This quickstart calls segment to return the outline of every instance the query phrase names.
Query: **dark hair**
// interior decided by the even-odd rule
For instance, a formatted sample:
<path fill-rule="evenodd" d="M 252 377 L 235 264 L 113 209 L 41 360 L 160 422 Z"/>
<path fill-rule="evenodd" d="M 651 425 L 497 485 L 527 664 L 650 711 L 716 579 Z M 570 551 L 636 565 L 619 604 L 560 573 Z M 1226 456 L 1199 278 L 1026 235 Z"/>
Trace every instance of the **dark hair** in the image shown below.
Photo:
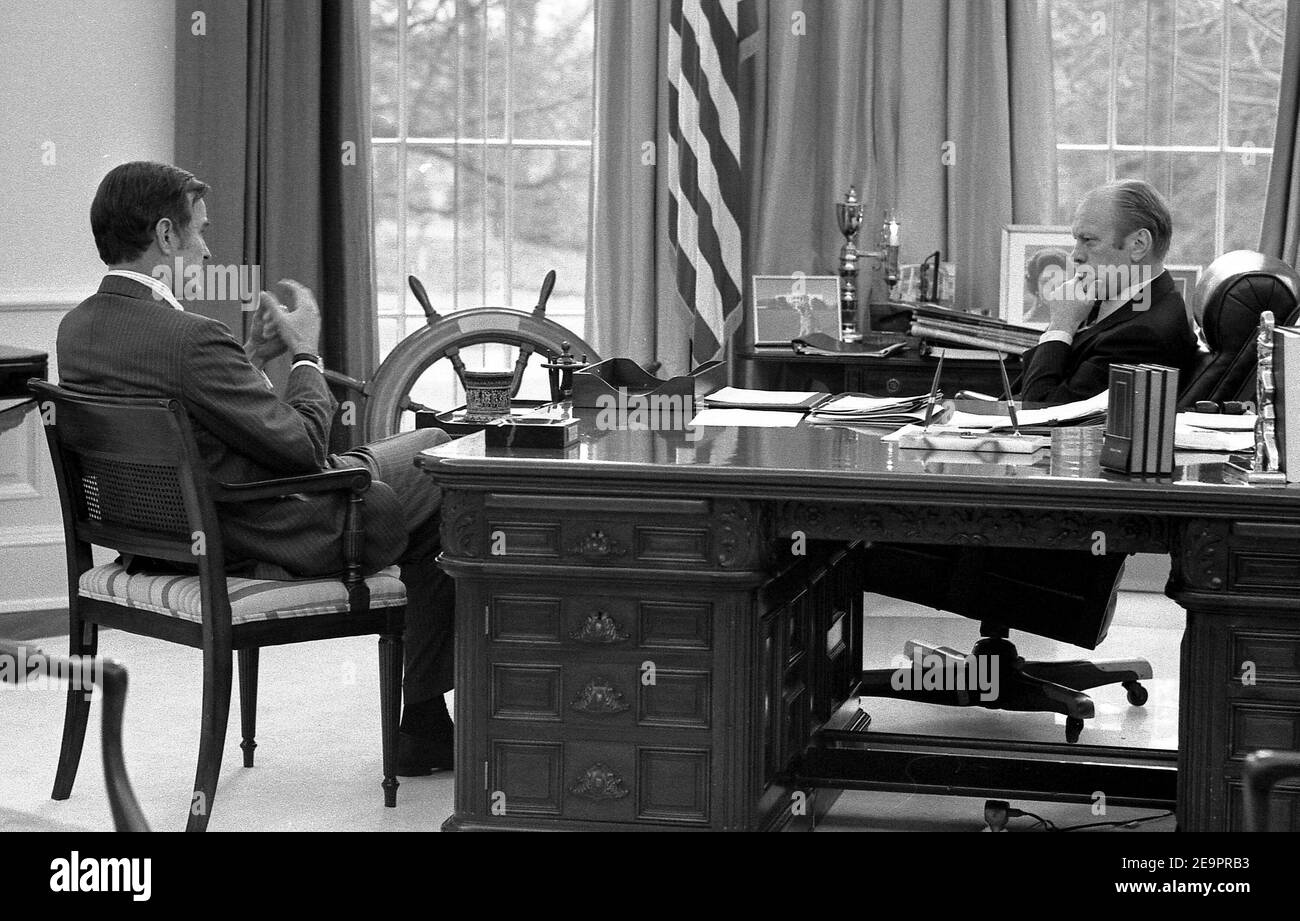
<path fill-rule="evenodd" d="M 1027 260 L 1025 280 L 1036 287 L 1043 272 L 1050 264 L 1058 266 L 1063 270 L 1068 270 L 1070 255 L 1063 250 L 1049 247 L 1037 251 Z"/>
<path fill-rule="evenodd" d="M 1107 194 L 1114 206 L 1115 245 L 1118 249 L 1124 238 L 1140 229 L 1147 229 L 1151 234 L 1153 255 L 1158 259 L 1163 259 L 1169 250 L 1172 233 L 1172 218 L 1168 205 L 1158 191 L 1146 180 L 1130 179 L 1108 183 L 1095 191 Z"/>
<path fill-rule="evenodd" d="M 185 230 L 193 218 L 193 202 L 202 197 L 209 187 L 186 170 L 167 164 L 136 160 L 115 167 L 101 181 L 90 209 L 91 226 L 100 258 L 109 266 L 134 260 L 150 246 L 157 221 L 168 217 L 179 232 Z"/>

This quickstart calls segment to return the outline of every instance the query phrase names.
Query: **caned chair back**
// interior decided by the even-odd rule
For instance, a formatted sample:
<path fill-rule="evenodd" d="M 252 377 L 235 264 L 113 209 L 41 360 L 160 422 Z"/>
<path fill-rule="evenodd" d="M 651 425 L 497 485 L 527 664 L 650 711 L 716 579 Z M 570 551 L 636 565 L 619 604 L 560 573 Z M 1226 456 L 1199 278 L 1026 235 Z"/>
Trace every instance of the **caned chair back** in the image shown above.
<path fill-rule="evenodd" d="M 177 399 L 109 396 L 73 390 L 42 381 L 32 381 L 55 469 L 68 540 L 161 559 L 212 566 L 216 572 L 223 572 L 218 524 L 187 414 Z"/>

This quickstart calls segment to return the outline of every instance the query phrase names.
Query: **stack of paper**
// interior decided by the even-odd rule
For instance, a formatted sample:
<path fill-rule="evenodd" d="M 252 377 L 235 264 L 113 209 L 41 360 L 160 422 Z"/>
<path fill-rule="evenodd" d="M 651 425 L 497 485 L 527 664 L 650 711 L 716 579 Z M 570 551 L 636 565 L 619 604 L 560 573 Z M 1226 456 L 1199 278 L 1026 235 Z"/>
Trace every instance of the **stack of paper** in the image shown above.
<path fill-rule="evenodd" d="M 808 417 L 808 422 L 826 424 L 846 424 L 880 426 L 899 426 L 924 420 L 926 405 L 930 399 L 928 394 L 918 396 L 895 398 L 875 398 L 857 394 L 844 394 L 820 404 Z M 937 404 L 934 411 L 935 418 L 943 410 Z M 942 394 L 936 394 L 937 401 Z"/>
<path fill-rule="evenodd" d="M 1017 423 L 1021 429 L 1045 427 L 1090 425 L 1104 420 L 1108 402 L 1108 391 L 1104 391 L 1090 399 L 1038 409 L 1017 411 Z M 984 430 L 1010 430 L 1012 426 L 1009 416 L 981 414 L 957 411 L 947 421 L 950 426 L 961 429 Z"/>
<path fill-rule="evenodd" d="M 1177 449 L 1184 450 L 1233 453 L 1249 451 L 1254 448 L 1254 430 L 1257 416 L 1253 414 L 1232 415 L 1187 412 L 1177 414 L 1175 430 L 1175 445 Z"/>
<path fill-rule="evenodd" d="M 724 387 L 708 395 L 703 401 L 707 407 L 723 409 L 737 409 L 791 411 L 805 412 L 829 397 L 827 393 L 812 391 L 780 391 Z"/>

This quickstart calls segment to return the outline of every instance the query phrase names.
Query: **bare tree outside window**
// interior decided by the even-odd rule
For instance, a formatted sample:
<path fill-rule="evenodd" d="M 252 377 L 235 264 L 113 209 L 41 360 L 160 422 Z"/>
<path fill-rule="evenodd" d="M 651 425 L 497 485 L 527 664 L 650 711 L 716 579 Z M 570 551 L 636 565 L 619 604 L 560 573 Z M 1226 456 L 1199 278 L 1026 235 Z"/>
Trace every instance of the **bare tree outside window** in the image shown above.
<path fill-rule="evenodd" d="M 546 270 L 556 268 L 558 281 L 546 314 L 581 335 L 584 319 L 589 176 L 591 167 L 594 34 L 593 0 L 371 0 L 371 96 L 380 348 L 382 357 L 425 320 L 406 287 L 407 273 L 419 276 L 439 314 L 486 306 L 533 307 Z M 437 381 L 422 381 L 414 398 L 445 409 L 459 394 L 448 373 Z M 514 350 L 480 347 L 464 357 L 469 365 L 510 367 Z M 545 396 L 545 372 L 530 366 L 523 395 Z"/>
<path fill-rule="evenodd" d="M 1204 266 L 1227 250 L 1257 247 L 1272 155 L 1287 3 L 1279 0 L 1050 0 L 1054 51 L 1060 197 L 1057 221 L 1068 224 L 1082 192 L 1112 178 L 1145 177 L 1169 199 L 1176 226 L 1168 263 Z"/>

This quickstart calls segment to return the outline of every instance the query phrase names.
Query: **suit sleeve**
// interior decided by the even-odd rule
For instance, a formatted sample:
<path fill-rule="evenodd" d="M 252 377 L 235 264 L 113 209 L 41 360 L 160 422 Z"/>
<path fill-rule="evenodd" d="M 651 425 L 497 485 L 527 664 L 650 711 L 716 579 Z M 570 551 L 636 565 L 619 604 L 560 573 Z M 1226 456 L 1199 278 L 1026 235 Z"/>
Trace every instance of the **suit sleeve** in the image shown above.
<path fill-rule="evenodd" d="M 1067 373 L 1072 346 L 1062 342 L 1051 341 L 1038 345 L 1026 355 L 1020 396 L 1026 401 L 1057 404 L 1086 399 L 1108 389 L 1110 360 L 1104 356 L 1097 356 L 1084 361 L 1071 373 Z"/>
<path fill-rule="evenodd" d="M 264 467 L 286 475 L 319 471 L 326 467 L 330 429 L 336 404 L 321 373 L 304 365 L 291 370 L 284 400 L 279 398 L 247 358 L 242 347 L 223 325 L 214 322 L 197 325 L 185 342 L 186 356 L 183 362 L 183 396 L 189 411 L 205 428 L 236 451 L 253 458 Z"/>

